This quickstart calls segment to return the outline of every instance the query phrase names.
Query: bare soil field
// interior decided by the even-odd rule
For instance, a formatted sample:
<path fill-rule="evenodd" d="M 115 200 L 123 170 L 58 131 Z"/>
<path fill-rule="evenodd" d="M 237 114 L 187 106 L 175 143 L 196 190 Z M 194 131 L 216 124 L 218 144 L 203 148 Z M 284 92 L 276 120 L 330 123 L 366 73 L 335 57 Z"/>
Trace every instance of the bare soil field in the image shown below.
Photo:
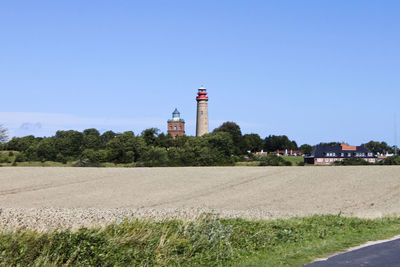
<path fill-rule="evenodd" d="M 94 225 L 102 225 L 128 217 L 152 217 L 158 219 L 177 217 L 185 219 L 193 219 L 203 212 L 214 212 L 223 217 L 240 217 L 252 219 L 263 219 L 282 218 L 315 214 L 341 214 L 345 216 L 372 217 L 394 214 L 400 214 L 400 166 L 336 166 L 332 167 L 196 167 L 174 168 L 116 168 L 4 167 L 0 168 L 0 227 L 26 227 L 38 229 L 45 229 L 57 227 L 73 227 Z"/>

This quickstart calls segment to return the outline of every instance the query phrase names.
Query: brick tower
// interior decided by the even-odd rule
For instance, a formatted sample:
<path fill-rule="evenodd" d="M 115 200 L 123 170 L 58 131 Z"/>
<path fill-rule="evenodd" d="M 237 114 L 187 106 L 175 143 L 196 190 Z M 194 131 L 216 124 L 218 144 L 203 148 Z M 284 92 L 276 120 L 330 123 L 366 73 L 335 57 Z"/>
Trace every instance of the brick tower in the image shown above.
<path fill-rule="evenodd" d="M 209 133 L 208 114 L 208 98 L 206 90 L 207 89 L 203 87 L 199 87 L 196 99 L 197 103 L 197 110 L 196 131 L 196 136 L 201 136 L 205 134 Z"/>
<path fill-rule="evenodd" d="M 174 112 L 172 114 L 172 120 L 168 120 L 168 134 L 169 134 L 174 138 L 177 136 L 183 136 L 185 133 L 185 122 L 184 120 L 180 118 L 180 112 L 175 108 Z"/>

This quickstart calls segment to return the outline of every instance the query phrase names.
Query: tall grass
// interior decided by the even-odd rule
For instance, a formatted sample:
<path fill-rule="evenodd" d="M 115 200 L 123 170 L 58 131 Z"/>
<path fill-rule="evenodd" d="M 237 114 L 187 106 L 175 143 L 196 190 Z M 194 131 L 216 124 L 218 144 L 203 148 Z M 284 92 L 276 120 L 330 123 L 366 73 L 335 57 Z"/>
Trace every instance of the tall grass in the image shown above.
<path fill-rule="evenodd" d="M 189 222 L 178 220 L 155 221 L 147 220 L 127 220 L 119 224 L 112 224 L 103 228 L 83 228 L 76 231 L 66 230 L 39 232 L 23 229 L 0 233 L 0 266 L 197 266 L 250 265 L 257 266 L 300 265 L 327 252 L 358 244 L 367 240 L 388 237 L 400 233 L 400 220 L 395 217 L 371 220 L 330 215 L 267 221 L 251 221 L 240 219 L 222 219 L 210 214 L 205 214 L 195 221 Z"/>

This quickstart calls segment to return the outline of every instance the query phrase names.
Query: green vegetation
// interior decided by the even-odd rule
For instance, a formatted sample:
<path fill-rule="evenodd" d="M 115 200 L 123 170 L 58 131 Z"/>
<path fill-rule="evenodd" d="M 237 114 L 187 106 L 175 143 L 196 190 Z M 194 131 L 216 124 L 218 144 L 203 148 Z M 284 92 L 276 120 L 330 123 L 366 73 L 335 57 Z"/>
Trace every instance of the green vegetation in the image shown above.
<path fill-rule="evenodd" d="M 291 141 L 286 135 L 278 136 L 272 135 L 270 135 L 264 139 L 264 151 L 270 152 L 274 152 L 278 150 L 282 151 L 286 149 L 289 150 L 297 150 L 298 148 L 297 144 L 295 141 Z"/>
<path fill-rule="evenodd" d="M 10 164 L 14 162 L 15 162 L 16 156 L 20 153 L 16 151 L 0 151 L 0 165 L 3 164 Z"/>
<path fill-rule="evenodd" d="M 156 266 L 195 266 L 220 266 L 224 265 L 249 266 L 298 266 L 311 261 L 317 257 L 371 240 L 387 238 L 400 233 L 400 220 L 395 217 L 371 220 L 330 215 L 265 221 L 250 221 L 242 219 L 221 219 L 209 213 L 192 222 L 176 220 L 154 221 L 137 219 L 132 221 L 127 220 L 120 224 L 113 224 L 103 228 L 84 228 L 76 231 L 64 230 L 45 232 L 39 232 L 23 229 L 0 233 L 0 266 L 7 266 Z"/>
<path fill-rule="evenodd" d="M 260 166 L 260 161 L 238 161 L 240 162 L 236 162 L 235 165 L 236 166 Z"/>
<path fill-rule="evenodd" d="M 384 159 L 381 163 L 381 164 L 386 165 L 400 165 L 400 155 L 396 155 L 398 156 L 387 157 L 389 158 Z"/>
<path fill-rule="evenodd" d="M 304 161 L 304 157 L 300 156 L 280 156 L 285 160 L 291 162 L 293 166 L 296 166 L 303 165 Z"/>
<path fill-rule="evenodd" d="M 280 156 L 273 154 L 269 154 L 265 156 L 260 156 L 259 159 L 260 163 L 259 166 L 291 166 L 292 164 L 292 162 L 287 160 Z"/>
<path fill-rule="evenodd" d="M 370 165 L 372 164 L 368 162 L 363 159 L 359 158 L 348 158 L 350 159 L 345 159 L 342 161 L 337 161 L 332 164 L 335 165 L 344 165 L 342 166 L 351 165 Z"/>
<path fill-rule="evenodd" d="M 269 134 L 264 140 L 257 134 L 242 134 L 240 126 L 233 122 L 225 122 L 211 133 L 200 137 L 192 137 L 184 136 L 173 139 L 170 135 L 166 135 L 155 128 L 146 129 L 140 135 L 136 135 L 131 131 L 116 133 L 108 130 L 101 135 L 97 129 L 87 129 L 82 132 L 72 130 L 66 131 L 57 131 L 54 137 L 36 137 L 32 136 L 14 137 L 7 142 L 7 129 L 0 127 L 0 149 L 13 155 L 0 153 L 0 166 L 62 166 L 93 167 L 112 166 L 116 167 L 169 166 L 224 166 L 231 165 L 250 166 L 258 164 L 246 162 L 246 158 L 250 158 L 250 161 L 260 161 L 262 166 L 275 166 L 304 165 L 303 158 L 291 156 L 278 159 L 273 157 L 259 159 L 252 153 L 263 150 L 269 152 L 299 150 L 305 154 L 311 153 L 313 146 L 305 144 L 298 147 L 296 142 L 290 139 L 285 135 L 278 136 Z M 384 142 L 371 141 L 364 145 L 374 152 L 393 152 L 395 147 L 390 147 Z M 399 164 L 397 160 L 388 159 L 379 164 Z M 356 161 L 343 163 L 343 165 L 357 165 Z M 326 145 L 338 145 L 338 142 L 331 142 Z M 364 162 L 358 162 L 359 166 Z"/>
<path fill-rule="evenodd" d="M 157 129 L 152 128 L 143 131 L 141 135 L 135 135 L 130 131 L 119 134 L 109 131 L 101 134 L 95 129 L 87 129 L 82 132 L 74 131 L 57 131 L 55 136 L 46 138 L 36 138 L 32 135 L 19 138 L 13 138 L 2 146 L 5 150 L 19 151 L 18 156 L 13 159 L 6 159 L 2 160 L 3 165 L 22 166 L 27 162 L 43 163 L 48 162 L 56 162 L 70 166 L 86 166 L 97 167 L 111 164 L 130 166 L 198 166 L 221 165 L 233 165 L 235 161 L 235 146 L 229 133 L 223 132 L 218 132 L 198 137 L 189 137 L 185 136 L 174 139 L 170 135 L 159 134 Z"/>
<path fill-rule="evenodd" d="M 54 137 L 37 137 L 31 136 L 15 137 L 5 143 L 0 144 L 3 150 L 18 152 L 16 157 L 0 158 L 0 166 L 66 166 L 87 167 L 116 166 L 136 167 L 145 166 L 215 166 L 234 165 L 239 161 L 244 161 L 244 156 L 263 149 L 268 144 L 272 145 L 274 149 L 297 149 L 296 143 L 285 136 L 270 136 L 263 141 L 258 134 L 248 134 L 242 135 L 239 125 L 233 122 L 225 122 L 211 133 L 200 137 L 191 137 L 185 136 L 174 139 L 169 135 L 165 135 L 155 128 L 146 129 L 139 136 L 130 131 L 119 133 L 108 131 L 101 134 L 95 129 L 87 129 L 82 132 L 72 130 L 66 131 L 57 131 Z"/>
<path fill-rule="evenodd" d="M 367 143 L 366 143 L 363 145 L 371 151 L 371 152 L 375 154 L 380 153 L 384 154 L 389 153 L 394 153 L 395 147 L 396 146 L 390 146 L 385 142 L 380 142 L 372 141 L 372 140 Z"/>

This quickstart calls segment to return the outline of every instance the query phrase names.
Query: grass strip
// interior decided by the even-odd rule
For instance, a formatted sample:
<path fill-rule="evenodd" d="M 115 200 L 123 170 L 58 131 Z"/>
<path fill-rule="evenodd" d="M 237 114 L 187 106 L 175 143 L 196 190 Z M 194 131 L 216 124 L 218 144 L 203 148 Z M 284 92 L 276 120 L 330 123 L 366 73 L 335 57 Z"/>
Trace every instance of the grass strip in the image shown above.
<path fill-rule="evenodd" d="M 387 238 L 400 233 L 400 219 L 395 217 L 387 217 L 379 219 L 370 219 L 350 218 L 332 215 L 318 215 L 307 217 L 262 221 L 252 221 L 241 219 L 223 219 L 211 214 L 205 214 L 195 221 L 170 220 L 158 221 L 140 219 L 128 220 L 118 224 L 115 223 L 102 228 L 83 228 L 76 231 L 66 230 L 39 232 L 26 229 L 0 232 L 0 266 L 7 266 L 233 266 L 299 266 L 311 261 L 315 258 L 372 240 Z"/>

